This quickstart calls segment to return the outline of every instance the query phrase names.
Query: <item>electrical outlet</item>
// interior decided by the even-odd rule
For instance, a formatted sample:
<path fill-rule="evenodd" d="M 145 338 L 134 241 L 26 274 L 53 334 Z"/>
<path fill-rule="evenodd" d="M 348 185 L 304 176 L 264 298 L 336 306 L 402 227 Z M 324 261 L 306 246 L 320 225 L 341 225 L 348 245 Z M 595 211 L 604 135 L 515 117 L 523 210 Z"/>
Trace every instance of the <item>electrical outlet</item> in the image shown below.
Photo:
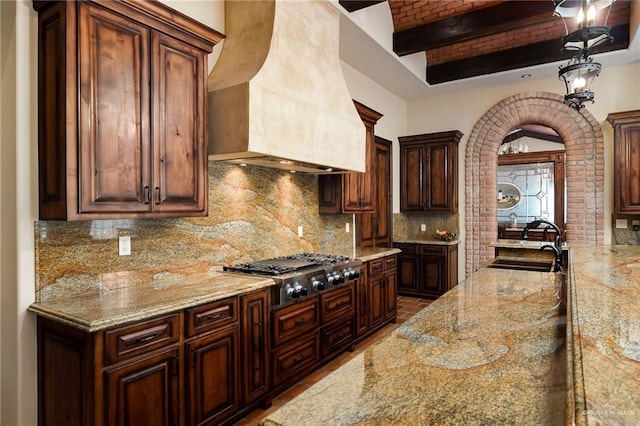
<path fill-rule="evenodd" d="M 350 224 L 348 221 L 345 226 L 345 229 L 346 233 L 350 233 Z"/>
<path fill-rule="evenodd" d="M 123 236 L 119 237 L 119 255 L 121 256 L 130 255 L 131 253 L 131 237 L 129 236 Z"/>
<path fill-rule="evenodd" d="M 627 219 L 616 219 L 615 222 L 616 229 L 627 229 L 628 225 Z"/>
<path fill-rule="evenodd" d="M 298 237 L 303 237 L 303 228 L 302 226 L 298 226 Z"/>
<path fill-rule="evenodd" d="M 420 227 L 421 232 L 426 232 L 426 224 L 421 224 Z"/>
<path fill-rule="evenodd" d="M 640 220 L 632 220 L 632 227 L 633 231 L 640 231 Z"/>

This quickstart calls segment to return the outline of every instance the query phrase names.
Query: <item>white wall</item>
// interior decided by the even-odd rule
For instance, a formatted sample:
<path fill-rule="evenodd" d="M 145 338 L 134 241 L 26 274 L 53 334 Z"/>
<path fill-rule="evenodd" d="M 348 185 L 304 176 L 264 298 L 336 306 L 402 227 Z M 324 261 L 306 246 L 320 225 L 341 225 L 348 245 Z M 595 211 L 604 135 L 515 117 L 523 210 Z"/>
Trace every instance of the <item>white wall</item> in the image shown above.
<path fill-rule="evenodd" d="M 0 360 L 1 397 L 0 425 L 36 425 L 36 396 L 35 319 L 25 311 L 35 298 L 33 222 L 36 218 L 37 195 L 36 174 L 37 80 L 36 60 L 37 38 L 37 17 L 29 1 L 0 2 L 2 30 L 2 93 L 1 100 L 2 132 L 0 164 L 2 190 L 0 201 L 0 243 L 1 325 L 0 342 L 2 356 Z"/>
<path fill-rule="evenodd" d="M 562 82 L 554 78 L 534 80 L 525 80 L 521 83 L 465 92 L 460 94 L 423 99 L 408 103 L 407 128 L 409 134 L 417 134 L 458 129 L 464 133 L 460 148 L 459 178 L 460 216 L 461 224 L 465 221 L 464 165 L 467 141 L 473 128 L 477 122 L 489 109 L 502 100 L 518 93 L 533 91 L 543 91 L 564 94 L 564 86 Z M 640 63 L 630 65 L 614 67 L 603 67 L 601 74 L 594 82 L 595 104 L 587 104 L 586 108 L 602 126 L 605 148 L 605 243 L 611 243 L 611 215 L 613 208 L 613 130 L 606 120 L 608 113 L 640 109 Z M 398 211 L 397 199 L 394 198 L 394 211 Z"/>

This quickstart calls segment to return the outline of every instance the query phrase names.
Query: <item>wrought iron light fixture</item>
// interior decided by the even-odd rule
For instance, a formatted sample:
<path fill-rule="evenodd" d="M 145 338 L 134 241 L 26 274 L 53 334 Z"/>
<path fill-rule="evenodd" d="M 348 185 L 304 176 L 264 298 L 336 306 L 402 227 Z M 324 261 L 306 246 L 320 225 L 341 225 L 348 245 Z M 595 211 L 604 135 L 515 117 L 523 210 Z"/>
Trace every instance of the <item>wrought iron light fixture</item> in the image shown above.
<path fill-rule="evenodd" d="M 593 61 L 591 57 L 596 47 L 602 44 L 613 40 L 610 34 L 610 28 L 607 23 L 612 4 L 616 0 L 554 0 L 554 14 L 561 17 L 565 26 L 566 35 L 563 39 L 563 50 L 576 52 L 575 56 L 570 59 L 566 66 L 560 66 L 558 77 L 564 81 L 566 89 L 565 103 L 577 110 L 581 109 L 586 101 L 594 102 L 594 94 L 591 88 L 591 84 L 601 71 L 601 64 Z"/>

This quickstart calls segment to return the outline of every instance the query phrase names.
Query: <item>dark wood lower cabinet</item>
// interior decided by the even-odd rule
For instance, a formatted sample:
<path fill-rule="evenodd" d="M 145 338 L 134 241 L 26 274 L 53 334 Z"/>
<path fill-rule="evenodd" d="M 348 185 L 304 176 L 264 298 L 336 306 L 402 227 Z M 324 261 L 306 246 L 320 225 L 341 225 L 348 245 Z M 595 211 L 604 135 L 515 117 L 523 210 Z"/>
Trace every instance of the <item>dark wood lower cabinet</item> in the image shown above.
<path fill-rule="evenodd" d="M 238 339 L 239 334 L 238 325 L 198 338 L 186 344 L 187 361 L 189 364 L 186 376 L 187 401 L 189 425 L 218 424 L 239 410 L 240 405 L 239 398 Z"/>
<path fill-rule="evenodd" d="M 398 256 L 397 293 L 421 297 L 438 297 L 457 285 L 457 245 L 393 243 L 395 247 L 403 251 Z"/>
<path fill-rule="evenodd" d="M 107 425 L 142 425 L 146 424 L 162 426 L 178 425 L 180 416 L 179 409 L 179 350 L 176 346 L 152 356 L 144 358 L 113 368 L 105 369 L 106 409 Z"/>
<path fill-rule="evenodd" d="M 390 322 L 395 322 L 397 315 L 397 271 L 397 255 L 391 255 L 365 262 L 363 275 L 361 284 L 356 287 L 356 299 L 357 303 L 356 318 L 356 327 L 357 341 L 360 341 Z"/>
<path fill-rule="evenodd" d="M 269 292 L 265 289 L 241 296 L 235 296 L 165 315 L 91 333 L 42 317 L 38 317 L 38 369 L 39 425 L 102 426 L 215 425 L 228 423 L 267 400 L 270 389 L 268 362 L 268 336 L 265 325 L 269 307 Z"/>
<path fill-rule="evenodd" d="M 396 255 L 365 262 L 360 278 L 309 299 L 280 308 L 272 308 L 270 288 L 239 296 L 235 296 L 155 317 L 96 332 L 88 332 L 38 315 L 38 425 L 92 426 L 229 425 L 260 405 L 269 406 L 272 397 L 346 350 L 354 348 L 355 343 L 396 318 Z"/>

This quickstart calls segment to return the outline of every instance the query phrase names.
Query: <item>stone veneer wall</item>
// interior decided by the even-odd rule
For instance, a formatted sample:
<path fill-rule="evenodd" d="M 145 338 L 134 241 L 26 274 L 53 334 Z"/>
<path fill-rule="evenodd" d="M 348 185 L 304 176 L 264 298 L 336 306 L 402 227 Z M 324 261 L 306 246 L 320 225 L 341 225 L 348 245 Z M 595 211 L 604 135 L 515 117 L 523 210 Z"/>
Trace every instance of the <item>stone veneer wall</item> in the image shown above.
<path fill-rule="evenodd" d="M 496 197 L 491 195 L 496 193 L 497 152 L 501 142 L 508 132 L 521 125 L 531 123 L 541 124 L 553 128 L 564 140 L 566 152 L 566 189 L 567 195 L 566 220 L 567 242 L 572 243 L 604 243 L 604 146 L 601 126 L 588 110 L 577 111 L 565 105 L 561 95 L 543 92 L 526 92 L 506 98 L 489 109 L 474 126 L 467 144 L 465 163 L 466 203 L 466 274 L 470 274 L 482 264 L 493 258 L 493 250 L 488 244 L 497 239 Z"/>
<path fill-rule="evenodd" d="M 108 284 L 148 282 L 156 277 L 172 274 L 185 275 L 212 270 L 221 270 L 222 266 L 308 251 L 344 254 L 352 253 L 352 234 L 345 233 L 345 223 L 352 221 L 352 215 L 318 215 L 318 176 L 304 174 L 292 174 L 281 170 L 253 167 L 245 167 L 209 161 L 208 173 L 209 195 L 209 212 L 208 217 L 134 220 L 101 220 L 76 222 L 42 221 L 35 223 L 36 287 L 38 301 L 41 289 L 53 283 L 76 282 Z M 125 235 L 131 236 L 132 255 L 118 256 L 118 238 Z M 303 238 L 297 236 L 298 225 L 303 227 Z"/>

